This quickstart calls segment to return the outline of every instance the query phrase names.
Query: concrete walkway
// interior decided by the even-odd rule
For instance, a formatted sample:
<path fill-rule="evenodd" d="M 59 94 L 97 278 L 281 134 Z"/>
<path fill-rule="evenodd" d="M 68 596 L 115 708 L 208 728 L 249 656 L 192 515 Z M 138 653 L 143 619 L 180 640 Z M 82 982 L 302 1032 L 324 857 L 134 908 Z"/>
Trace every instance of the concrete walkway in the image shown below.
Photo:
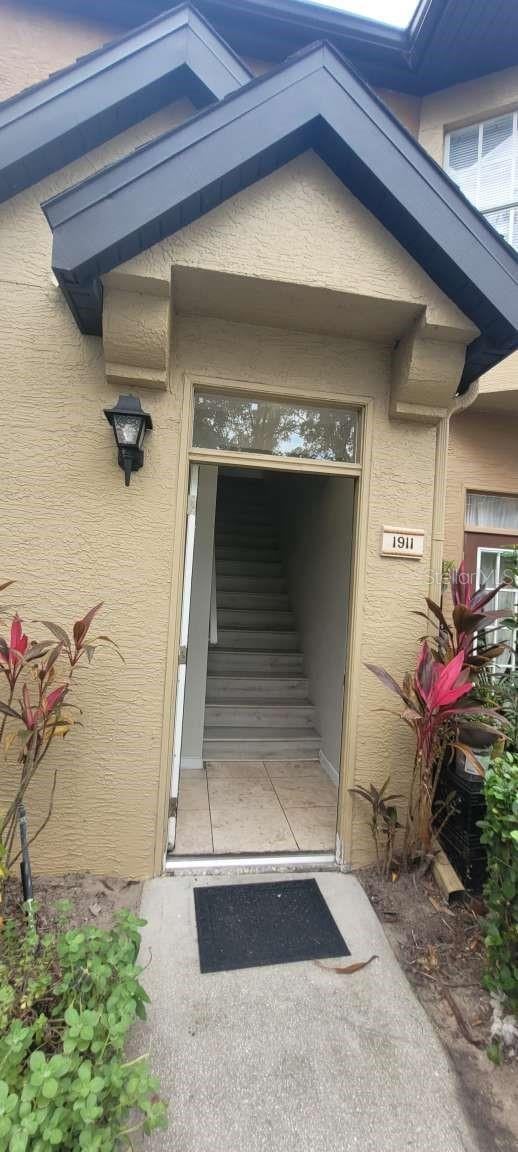
<path fill-rule="evenodd" d="M 349 975 L 328 974 L 313 962 L 203 975 L 199 971 L 193 899 L 193 885 L 238 882 L 235 877 L 161 878 L 145 885 L 141 912 L 147 921 L 140 960 L 147 966 L 143 979 L 152 999 L 148 1022 L 138 1040 L 149 1046 L 151 1062 L 170 1101 L 170 1128 L 145 1142 L 151 1152 L 365 1152 L 475 1152 L 477 1146 L 457 1098 L 455 1077 L 433 1028 L 397 964 L 375 914 L 356 879 L 335 873 L 316 873 L 317 880 L 352 954 L 345 964 L 377 954 L 379 958 L 362 971 Z M 264 876 L 242 876 L 243 881 L 269 879 Z"/>

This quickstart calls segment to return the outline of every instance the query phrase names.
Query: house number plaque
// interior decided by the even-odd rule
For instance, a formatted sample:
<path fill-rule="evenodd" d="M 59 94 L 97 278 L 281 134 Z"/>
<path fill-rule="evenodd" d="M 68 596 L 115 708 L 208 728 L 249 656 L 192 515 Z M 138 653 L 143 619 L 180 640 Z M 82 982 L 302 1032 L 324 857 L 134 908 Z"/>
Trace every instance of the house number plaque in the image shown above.
<path fill-rule="evenodd" d="M 424 531 L 419 529 L 411 529 L 399 527 L 384 526 L 382 532 L 381 554 L 388 556 L 403 556 L 407 558 L 421 559 L 424 551 Z"/>

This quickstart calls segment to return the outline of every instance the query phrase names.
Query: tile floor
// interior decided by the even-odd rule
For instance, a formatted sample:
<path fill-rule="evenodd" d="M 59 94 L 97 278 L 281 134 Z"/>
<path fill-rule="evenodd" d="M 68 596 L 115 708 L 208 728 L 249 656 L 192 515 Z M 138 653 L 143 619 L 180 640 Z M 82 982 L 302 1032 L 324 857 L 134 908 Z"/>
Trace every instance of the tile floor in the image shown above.
<path fill-rule="evenodd" d="M 204 770 L 189 770 L 181 773 L 175 851 L 176 855 L 266 852 L 333 851 L 335 844 L 337 789 L 317 761 L 277 762 L 250 761 L 246 762 L 209 762 Z"/>

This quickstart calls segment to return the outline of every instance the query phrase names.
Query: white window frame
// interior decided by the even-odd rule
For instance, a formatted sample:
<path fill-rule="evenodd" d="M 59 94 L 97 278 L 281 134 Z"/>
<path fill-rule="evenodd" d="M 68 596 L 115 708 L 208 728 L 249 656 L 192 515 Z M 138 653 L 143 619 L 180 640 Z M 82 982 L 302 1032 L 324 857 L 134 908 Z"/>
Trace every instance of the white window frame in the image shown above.
<path fill-rule="evenodd" d="M 511 220 L 509 235 L 514 236 L 515 218 L 518 226 L 518 191 L 514 200 L 500 200 L 489 207 L 480 208 L 480 178 L 482 155 L 482 147 L 483 131 L 486 126 L 496 122 L 505 116 L 512 115 L 513 119 L 512 137 L 513 141 L 512 160 L 512 172 L 511 183 L 513 188 L 517 186 L 518 138 L 518 109 L 513 111 L 502 111 L 497 115 L 452 128 L 446 134 L 444 152 L 444 167 L 451 179 L 458 184 L 450 164 L 450 145 L 451 137 L 463 129 L 476 127 L 478 131 L 478 140 L 476 182 L 476 197 L 471 201 L 484 217 L 500 211 L 514 210 L 515 217 Z M 494 227 L 489 219 L 488 223 Z"/>
<path fill-rule="evenodd" d="M 476 587 L 480 589 L 482 574 L 481 560 L 483 554 L 491 554 L 495 556 L 495 588 L 500 583 L 501 575 L 501 560 L 503 555 L 512 553 L 512 549 L 504 547 L 495 547 L 479 546 L 477 550 L 477 562 Z M 517 665 L 515 656 L 518 634 L 518 628 L 511 632 L 511 641 L 512 647 L 509 652 L 509 662 L 505 667 L 493 661 L 490 666 L 491 672 L 496 673 L 507 671 L 516 671 Z M 497 610 L 499 605 L 499 593 L 493 603 L 488 607 L 488 611 L 493 609 Z M 518 588 L 514 588 L 514 608 L 516 612 L 518 604 Z"/>

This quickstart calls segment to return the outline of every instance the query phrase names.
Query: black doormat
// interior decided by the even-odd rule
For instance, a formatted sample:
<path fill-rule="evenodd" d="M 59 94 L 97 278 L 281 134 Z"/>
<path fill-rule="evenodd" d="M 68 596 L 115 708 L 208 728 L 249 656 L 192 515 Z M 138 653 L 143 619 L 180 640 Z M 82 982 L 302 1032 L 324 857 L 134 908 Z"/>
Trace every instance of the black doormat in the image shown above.
<path fill-rule="evenodd" d="M 349 950 L 314 879 L 291 881 L 200 887 L 194 889 L 200 968 L 203 973 L 350 955 Z"/>

